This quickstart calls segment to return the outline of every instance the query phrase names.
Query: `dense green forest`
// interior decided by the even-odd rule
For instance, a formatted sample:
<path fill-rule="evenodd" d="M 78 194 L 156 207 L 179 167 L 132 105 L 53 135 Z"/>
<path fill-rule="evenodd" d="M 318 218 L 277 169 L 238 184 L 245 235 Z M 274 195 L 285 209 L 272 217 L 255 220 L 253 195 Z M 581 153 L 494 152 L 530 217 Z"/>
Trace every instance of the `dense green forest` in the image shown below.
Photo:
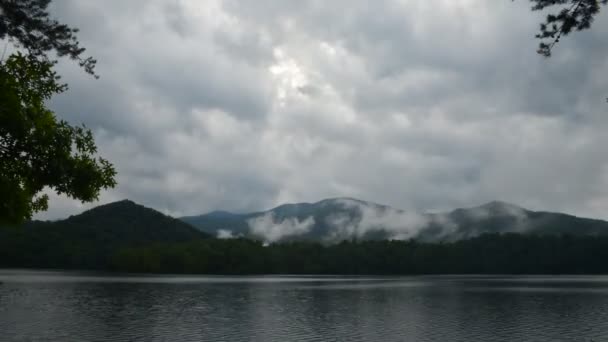
<path fill-rule="evenodd" d="M 258 242 L 243 239 L 233 240 L 221 240 L 211 239 L 178 244 L 161 244 L 143 247 L 123 249 L 114 255 L 111 262 L 112 269 L 133 272 L 240 274 L 454 274 L 560 274 L 585 274 L 608 273 L 608 237 L 536 236 L 510 234 L 487 234 L 476 238 L 450 243 L 420 243 L 413 241 L 377 241 L 347 242 L 326 246 L 316 243 L 295 242 L 265 246 Z"/>
<path fill-rule="evenodd" d="M 115 244 L 111 247 L 101 244 L 89 244 L 79 245 L 75 239 L 60 245 L 56 241 L 47 245 L 36 239 L 12 240 L 24 234 L 13 231 L 9 240 L 6 233 L 0 241 L 0 267 L 26 267 L 80 269 L 97 269 L 126 272 L 221 274 L 465 274 L 587 274 L 608 273 L 608 237 L 558 236 L 532 236 L 513 234 L 486 234 L 475 238 L 448 243 L 422 243 L 414 241 L 346 241 L 334 245 L 300 242 L 265 245 L 258 241 L 243 239 L 198 239 L 184 242 L 136 244 L 130 246 Z"/>

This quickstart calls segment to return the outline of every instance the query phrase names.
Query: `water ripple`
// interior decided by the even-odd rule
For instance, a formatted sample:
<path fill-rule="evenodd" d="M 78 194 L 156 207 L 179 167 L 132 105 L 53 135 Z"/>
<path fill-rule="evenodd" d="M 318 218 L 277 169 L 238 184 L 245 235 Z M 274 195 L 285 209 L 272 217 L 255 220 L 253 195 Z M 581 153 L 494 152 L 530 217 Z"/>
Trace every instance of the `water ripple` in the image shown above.
<path fill-rule="evenodd" d="M 129 275 L 124 278 L 95 274 L 40 272 L 0 271 L 0 329 L 2 341 L 336 341 L 592 341 L 608 341 L 608 277 L 407 277 L 403 278 L 271 277 L 140 277 Z"/>

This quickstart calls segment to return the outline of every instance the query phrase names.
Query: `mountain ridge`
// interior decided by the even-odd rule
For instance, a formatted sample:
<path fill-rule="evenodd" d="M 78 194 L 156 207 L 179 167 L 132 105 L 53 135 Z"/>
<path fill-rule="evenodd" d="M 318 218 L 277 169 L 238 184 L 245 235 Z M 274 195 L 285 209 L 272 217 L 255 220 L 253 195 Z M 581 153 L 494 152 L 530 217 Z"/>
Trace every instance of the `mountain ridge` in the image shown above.
<path fill-rule="evenodd" d="M 120 201 L 100 206 L 58 222 L 33 221 L 17 229 L 0 229 L 0 268 L 36 268 L 100 270 L 127 272 L 223 274 L 334 274 L 500 274 L 515 273 L 538 274 L 574 274 L 607 273 L 608 230 L 606 221 L 581 219 L 570 215 L 530 211 L 500 202 L 442 213 L 416 213 L 349 199 L 331 199 L 318 204 L 279 206 L 260 214 L 250 214 L 248 220 L 238 220 L 242 216 L 224 212 L 214 212 L 209 216 L 219 222 L 229 219 L 246 225 L 245 235 L 254 239 L 212 239 L 183 222 L 130 201 Z M 577 234 L 582 236 L 538 236 L 512 233 L 523 225 L 533 234 Z M 239 236 L 224 230 L 222 238 Z M 294 242 L 279 245 L 273 242 Z"/>
<path fill-rule="evenodd" d="M 50 221 L 29 221 L 18 227 L 0 229 L 0 267 L 3 260 L 3 255 L 12 255 L 11 261 L 24 267 L 53 267 L 60 268 L 78 265 L 93 269 L 105 267 L 110 264 L 112 255 L 123 248 L 160 243 L 176 243 L 208 238 L 209 234 L 200 231 L 182 221 L 141 205 L 129 200 L 123 200 L 98 206 L 62 220 Z M 27 253 L 19 253 L 19 250 L 36 251 L 37 256 L 32 256 Z"/>
<path fill-rule="evenodd" d="M 313 203 L 304 202 L 283 204 L 267 210 L 249 213 L 233 214 L 230 220 L 223 220 L 216 217 L 212 219 L 207 214 L 179 218 L 201 230 L 216 236 L 221 229 L 223 236 L 242 236 L 274 242 L 296 240 L 319 240 L 327 242 L 334 242 L 343 239 L 407 239 L 412 238 L 431 241 L 454 241 L 473 237 L 486 233 L 504 233 L 511 232 L 537 234 L 608 235 L 608 222 L 602 220 L 546 211 L 533 211 L 505 201 L 495 200 L 477 206 L 455 209 L 450 211 L 436 213 L 407 211 L 380 204 L 347 197 L 336 197 L 321 200 Z"/>

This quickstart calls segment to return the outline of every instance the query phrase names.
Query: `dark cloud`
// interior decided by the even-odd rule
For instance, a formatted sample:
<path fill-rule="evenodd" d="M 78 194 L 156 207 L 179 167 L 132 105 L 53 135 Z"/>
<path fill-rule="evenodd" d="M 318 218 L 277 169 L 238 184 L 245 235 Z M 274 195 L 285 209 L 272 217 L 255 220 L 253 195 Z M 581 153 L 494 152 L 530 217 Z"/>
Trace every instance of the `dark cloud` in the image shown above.
<path fill-rule="evenodd" d="M 287 201 L 315 201 L 325 197 L 350 196 L 418 210 L 446 209 L 500 199 L 536 209 L 555 210 L 606 218 L 604 207 L 608 204 L 608 165 L 603 147 L 608 143 L 605 95 L 608 47 L 602 43 L 608 20 L 600 16 L 591 31 L 575 33 L 560 43 L 553 58 L 546 60 L 534 53 L 538 42 L 533 39 L 543 14 L 530 12 L 528 2 L 490 2 L 481 0 L 403 1 L 204 1 L 70 1 L 54 1 L 54 13 L 63 21 L 81 28 L 81 41 L 99 61 L 100 80 L 94 81 L 71 63 L 61 62 L 60 71 L 72 89 L 51 102 L 51 107 L 70 122 L 84 122 L 95 131 L 102 154 L 114 162 L 119 173 L 119 187 L 102 195 L 101 203 L 126 197 L 174 215 L 195 214 L 215 209 L 242 211 L 262 209 Z M 61 217 L 84 208 L 74 202 L 54 196 L 50 211 L 40 217 Z"/>

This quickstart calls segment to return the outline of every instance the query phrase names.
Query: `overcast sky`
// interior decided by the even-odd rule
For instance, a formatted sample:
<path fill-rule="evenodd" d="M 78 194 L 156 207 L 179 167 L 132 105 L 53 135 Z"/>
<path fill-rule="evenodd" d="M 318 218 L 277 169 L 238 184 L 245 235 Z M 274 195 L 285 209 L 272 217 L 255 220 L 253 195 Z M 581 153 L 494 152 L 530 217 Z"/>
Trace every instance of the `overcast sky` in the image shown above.
<path fill-rule="evenodd" d="M 51 12 L 61 21 L 80 28 L 79 39 L 98 62 L 99 81 L 91 78 L 73 63 L 63 61 L 58 68 L 71 89 L 50 103 L 60 117 L 92 128 L 102 155 L 116 165 L 119 186 L 102 194 L 100 202 L 86 205 L 52 195 L 49 211 L 36 216 L 49 220 L 77 213 L 91 206 L 126 198 L 172 215 L 190 215 L 220 209 L 240 212 L 263 209 L 287 202 L 311 202 L 330 197 L 350 196 L 406 209 L 441 210 L 471 206 L 498 199 L 533 209 L 552 210 L 608 219 L 608 53 L 608 17 L 600 14 L 591 31 L 573 34 L 559 44 L 550 60 L 535 54 L 538 42 L 533 38 L 543 14 L 530 12 L 528 1 L 448 0 L 404 1 L 166 0 L 54 0 Z"/>

